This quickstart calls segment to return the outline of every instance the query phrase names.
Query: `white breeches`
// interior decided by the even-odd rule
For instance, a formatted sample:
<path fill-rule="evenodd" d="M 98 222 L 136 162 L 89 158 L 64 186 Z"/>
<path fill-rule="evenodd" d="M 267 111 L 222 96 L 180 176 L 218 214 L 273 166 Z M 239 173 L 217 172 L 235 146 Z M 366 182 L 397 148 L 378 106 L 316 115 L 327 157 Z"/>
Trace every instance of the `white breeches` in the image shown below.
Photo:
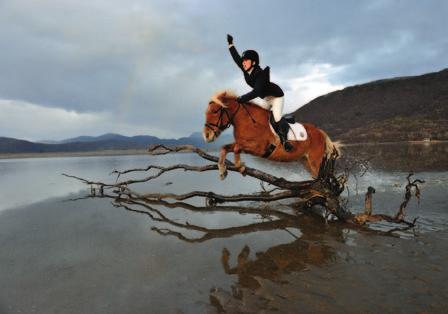
<path fill-rule="evenodd" d="M 262 102 L 256 104 L 265 109 L 273 111 L 273 115 L 275 122 L 281 121 L 280 120 L 282 116 L 282 113 L 284 101 L 284 96 L 280 97 L 268 96 L 264 98 Z"/>

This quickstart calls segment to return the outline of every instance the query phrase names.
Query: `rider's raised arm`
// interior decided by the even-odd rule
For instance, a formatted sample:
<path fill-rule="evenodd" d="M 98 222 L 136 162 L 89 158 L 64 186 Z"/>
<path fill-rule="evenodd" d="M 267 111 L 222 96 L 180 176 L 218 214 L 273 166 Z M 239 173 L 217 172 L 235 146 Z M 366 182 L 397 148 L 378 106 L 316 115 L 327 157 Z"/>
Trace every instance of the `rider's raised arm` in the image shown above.
<path fill-rule="evenodd" d="M 242 59 L 238 52 L 234 46 L 233 41 L 233 37 L 229 34 L 227 34 L 227 40 L 230 53 L 233 59 L 238 66 L 239 68 L 243 70 L 242 63 Z"/>
<path fill-rule="evenodd" d="M 241 57 L 233 44 L 232 44 L 230 45 L 229 46 L 229 50 L 231 55 L 233 59 L 240 69 L 243 69 L 242 65 L 242 61 Z"/>

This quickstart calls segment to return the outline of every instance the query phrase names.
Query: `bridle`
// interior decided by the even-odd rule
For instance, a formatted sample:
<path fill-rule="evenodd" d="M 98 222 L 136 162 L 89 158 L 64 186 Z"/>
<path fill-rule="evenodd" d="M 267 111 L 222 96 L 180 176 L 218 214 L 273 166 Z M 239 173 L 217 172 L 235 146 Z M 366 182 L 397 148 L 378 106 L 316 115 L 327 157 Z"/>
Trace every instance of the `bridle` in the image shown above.
<path fill-rule="evenodd" d="M 216 123 L 205 123 L 205 127 L 209 128 L 214 134 L 216 138 L 222 131 L 223 131 L 228 128 L 232 125 L 234 117 L 235 117 L 239 110 L 242 105 L 238 102 L 238 106 L 234 113 L 231 115 L 227 109 L 226 111 L 226 108 L 222 106 L 218 109 L 214 111 L 213 110 L 213 114 L 220 113 L 218 119 Z M 226 124 L 223 123 L 224 114 L 225 116 L 226 114 L 228 120 Z M 212 102 L 208 103 L 211 104 Z"/>

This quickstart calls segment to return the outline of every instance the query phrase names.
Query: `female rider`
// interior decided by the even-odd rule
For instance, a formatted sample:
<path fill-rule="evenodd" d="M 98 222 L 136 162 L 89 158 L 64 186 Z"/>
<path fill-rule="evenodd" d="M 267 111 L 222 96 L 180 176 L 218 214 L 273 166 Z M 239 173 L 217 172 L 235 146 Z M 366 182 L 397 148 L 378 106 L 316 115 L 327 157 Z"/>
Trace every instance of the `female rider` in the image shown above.
<path fill-rule="evenodd" d="M 233 37 L 228 34 L 227 37 L 228 45 L 230 53 L 234 61 L 243 72 L 246 83 L 253 88 L 251 91 L 237 98 L 238 103 L 245 103 L 257 97 L 264 99 L 264 103 L 259 105 L 265 109 L 273 111 L 272 112 L 274 122 L 271 118 L 271 124 L 278 135 L 283 146 L 286 151 L 291 151 L 293 147 L 287 140 L 287 134 L 289 127 L 287 122 L 282 117 L 282 112 L 284 100 L 284 94 L 281 88 L 274 83 L 270 82 L 270 68 L 261 69 L 259 65 L 259 54 L 254 50 L 247 50 L 243 52 L 242 56 L 239 55 L 233 43 Z"/>

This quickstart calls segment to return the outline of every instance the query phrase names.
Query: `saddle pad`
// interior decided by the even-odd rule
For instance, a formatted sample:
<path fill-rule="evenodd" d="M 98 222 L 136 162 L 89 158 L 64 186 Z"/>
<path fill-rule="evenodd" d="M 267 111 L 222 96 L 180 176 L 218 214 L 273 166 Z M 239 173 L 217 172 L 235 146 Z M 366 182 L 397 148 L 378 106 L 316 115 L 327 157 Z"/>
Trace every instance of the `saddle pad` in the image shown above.
<path fill-rule="evenodd" d="M 290 128 L 288 132 L 287 139 L 291 141 L 305 141 L 307 138 L 307 134 L 306 130 L 302 124 L 297 122 L 293 124 L 289 124 Z"/>
<path fill-rule="evenodd" d="M 305 141 L 307 138 L 307 134 L 306 130 L 302 124 L 297 122 L 293 124 L 289 124 L 290 128 L 288 132 L 287 139 L 287 140 L 292 141 Z M 272 133 L 273 132 L 276 136 L 276 133 L 271 124 L 269 124 Z"/>

